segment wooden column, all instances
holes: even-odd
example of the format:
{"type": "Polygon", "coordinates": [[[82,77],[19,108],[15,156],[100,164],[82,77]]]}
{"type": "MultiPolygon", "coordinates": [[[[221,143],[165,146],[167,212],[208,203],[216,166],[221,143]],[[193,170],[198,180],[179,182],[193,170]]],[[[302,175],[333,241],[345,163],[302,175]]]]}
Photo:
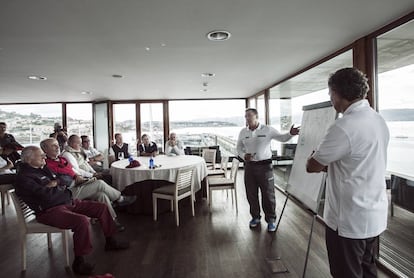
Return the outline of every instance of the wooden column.
{"type": "Polygon", "coordinates": [[[370,89],[368,93],[367,98],[371,106],[375,109],[376,107],[376,90],[377,86],[376,77],[376,59],[375,38],[364,37],[356,41],[355,40],[353,51],[353,64],[355,68],[357,68],[366,74],[368,78],[368,82],[370,89]]]}

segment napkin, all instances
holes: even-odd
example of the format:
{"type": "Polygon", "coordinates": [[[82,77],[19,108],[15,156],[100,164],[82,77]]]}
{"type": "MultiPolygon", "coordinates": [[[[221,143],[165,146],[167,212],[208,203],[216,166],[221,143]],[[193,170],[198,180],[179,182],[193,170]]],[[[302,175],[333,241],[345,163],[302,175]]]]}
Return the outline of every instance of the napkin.
{"type": "Polygon", "coordinates": [[[125,167],[127,168],[133,168],[141,166],[140,162],[136,160],[133,160],[129,163],[130,164],[125,167]]]}

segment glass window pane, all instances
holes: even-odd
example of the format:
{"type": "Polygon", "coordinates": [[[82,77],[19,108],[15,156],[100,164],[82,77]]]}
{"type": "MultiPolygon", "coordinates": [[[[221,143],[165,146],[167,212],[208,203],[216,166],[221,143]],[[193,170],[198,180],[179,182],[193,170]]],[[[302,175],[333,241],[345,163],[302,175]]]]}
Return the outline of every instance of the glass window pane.
{"type": "Polygon", "coordinates": [[[244,117],[245,111],[245,100],[201,100],[199,101],[169,101],[170,121],[170,128],[172,132],[176,132],[179,139],[183,141],[185,147],[201,147],[219,145],[220,149],[222,155],[234,156],[237,155],[236,146],[237,139],[240,131],[245,125],[245,121],[244,117]]]}
{"type": "Polygon", "coordinates": [[[136,134],[136,105],[128,103],[129,104],[113,104],[113,123],[114,133],[122,133],[124,143],[128,143],[130,147],[132,154],[136,154],[136,145],[137,141],[136,134]]]}
{"type": "Polygon", "coordinates": [[[49,137],[50,134],[54,132],[54,123],[62,123],[62,104],[31,104],[29,105],[0,105],[0,119],[7,123],[7,131],[5,132],[12,134],[19,143],[25,146],[30,145],[35,145],[39,146],[40,141],[49,137]]]}
{"type": "Polygon", "coordinates": [[[256,108],[256,98],[254,97],[250,98],[248,100],[248,108],[256,108]]]}
{"type": "Polygon", "coordinates": [[[260,123],[262,124],[266,124],[265,119],[265,105],[264,94],[257,97],[257,106],[258,114],[259,118],[258,118],[260,123]]]}
{"type": "Polygon", "coordinates": [[[141,136],[145,134],[149,135],[150,140],[156,143],[159,150],[163,152],[164,146],[164,136],[163,113],[163,103],[140,103],[141,136]]]}
{"type": "Polygon", "coordinates": [[[67,117],[67,131],[69,136],[75,134],[79,136],[86,135],[91,139],[91,142],[93,142],[93,126],[92,107],[92,103],[71,103],[66,105],[67,117]]]}
{"type": "MultiPolygon", "coordinates": [[[[278,130],[282,132],[288,132],[293,123],[296,127],[301,124],[303,112],[302,109],[303,106],[322,102],[330,100],[328,93],[328,88],[327,83],[329,76],[337,70],[344,67],[352,67],[352,50],[349,50],[325,62],[270,89],[269,111],[270,119],[270,124],[278,130]]],[[[279,151],[281,150],[281,143],[273,142],[272,148],[279,151]]],[[[298,138],[296,135],[289,143],[296,143],[298,138]]]]}
{"type": "MultiPolygon", "coordinates": [[[[388,190],[391,209],[389,213],[387,230],[380,237],[380,258],[394,270],[398,270],[399,276],[410,277],[414,276],[414,240],[412,236],[414,222],[412,206],[414,189],[414,77],[414,25],[413,20],[377,38],[377,70],[378,74],[377,99],[378,110],[387,123],[390,133],[390,138],[387,156],[387,170],[388,174],[400,177],[400,182],[391,184],[392,189],[388,190]]],[[[392,181],[396,180],[393,176],[392,181]]]]}

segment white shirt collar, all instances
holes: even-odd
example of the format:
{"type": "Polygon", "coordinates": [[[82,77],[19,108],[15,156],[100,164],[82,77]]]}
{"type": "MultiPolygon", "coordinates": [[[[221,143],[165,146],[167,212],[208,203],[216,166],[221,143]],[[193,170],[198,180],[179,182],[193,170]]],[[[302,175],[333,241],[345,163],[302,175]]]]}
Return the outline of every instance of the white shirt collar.
{"type": "Polygon", "coordinates": [[[352,104],[347,108],[343,114],[345,115],[350,113],[358,109],[362,108],[369,107],[369,104],[367,100],[366,99],[362,99],[352,104]]]}

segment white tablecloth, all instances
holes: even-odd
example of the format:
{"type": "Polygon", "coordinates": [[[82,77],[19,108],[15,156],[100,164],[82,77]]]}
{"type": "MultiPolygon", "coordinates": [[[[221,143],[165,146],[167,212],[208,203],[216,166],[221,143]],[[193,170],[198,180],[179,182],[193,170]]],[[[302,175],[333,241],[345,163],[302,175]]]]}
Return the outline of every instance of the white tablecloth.
{"type": "Polygon", "coordinates": [[[153,158],[154,160],[154,164],[159,166],[161,166],[155,169],[148,169],[149,157],[133,157],[140,162],[141,166],[134,168],[125,168],[129,163],[128,159],[117,161],[112,164],[110,170],[113,186],[122,191],[125,187],[134,183],[146,180],[164,180],[172,182],[176,182],[176,176],[179,169],[185,167],[194,166],[195,170],[193,180],[194,191],[201,189],[201,182],[207,175],[207,169],[205,161],[202,157],[190,155],[170,156],[160,155],[153,158]]]}

